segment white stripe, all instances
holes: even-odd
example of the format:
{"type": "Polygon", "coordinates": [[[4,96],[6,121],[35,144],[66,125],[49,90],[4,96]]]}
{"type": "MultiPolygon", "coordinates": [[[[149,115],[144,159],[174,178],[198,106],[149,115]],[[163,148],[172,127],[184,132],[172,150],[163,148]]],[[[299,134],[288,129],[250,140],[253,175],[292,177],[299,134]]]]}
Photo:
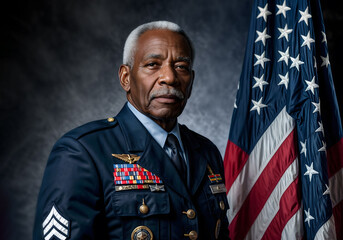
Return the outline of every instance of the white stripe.
{"type": "Polygon", "coordinates": [[[323,225],[317,232],[315,236],[314,240],[335,240],[337,239],[336,234],[334,217],[333,214],[330,219],[324,224],[323,225]]]}
{"type": "Polygon", "coordinates": [[[294,128],[294,122],[290,115],[286,111],[286,106],[275,119],[267,129],[259,140],[255,146],[242,170],[232,185],[229,191],[227,196],[230,207],[228,214],[229,222],[233,219],[241,207],[248,194],[257,180],[263,170],[277,150],[294,128]]]}
{"type": "Polygon", "coordinates": [[[55,216],[55,218],[61,222],[61,223],[67,227],[68,227],[68,220],[67,220],[60,215],[54,206],[53,206],[50,212],[44,221],[42,225],[44,229],[45,227],[50,221],[53,216],[55,216]]]}
{"type": "Polygon", "coordinates": [[[287,223],[282,231],[281,240],[298,240],[302,239],[304,233],[303,224],[303,207],[301,204],[301,207],[293,216],[287,223]]]}
{"type": "Polygon", "coordinates": [[[343,180],[343,168],[342,168],[334,175],[329,179],[329,181],[330,195],[332,203],[332,207],[334,207],[340,202],[343,200],[343,190],[342,186],[343,180]]]}
{"type": "Polygon", "coordinates": [[[293,162],[287,169],[282,176],[269,197],[261,211],[253,224],[250,229],[246,236],[246,239],[261,239],[263,236],[269,225],[279,210],[279,205],[281,197],[290,185],[297,178],[298,174],[298,157],[293,162]]]}
{"type": "Polygon", "coordinates": [[[45,240],[49,240],[54,236],[55,236],[61,240],[65,240],[67,237],[58,232],[56,229],[52,229],[52,230],[48,235],[44,237],[45,240]]]}
{"type": "Polygon", "coordinates": [[[51,228],[56,228],[60,231],[66,235],[68,235],[68,229],[66,228],[62,225],[56,220],[53,217],[52,219],[48,225],[44,228],[43,235],[47,235],[45,234],[50,231],[51,228]]]}

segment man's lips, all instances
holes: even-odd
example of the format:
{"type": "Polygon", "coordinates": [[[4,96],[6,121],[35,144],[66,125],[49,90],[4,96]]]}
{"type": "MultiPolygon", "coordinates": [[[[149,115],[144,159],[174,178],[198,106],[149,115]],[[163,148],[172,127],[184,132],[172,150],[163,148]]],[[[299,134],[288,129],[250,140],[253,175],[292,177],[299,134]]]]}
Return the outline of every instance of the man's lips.
{"type": "Polygon", "coordinates": [[[166,95],[162,95],[156,96],[152,99],[162,103],[175,103],[181,100],[176,96],[171,94],[164,94],[166,95]]]}

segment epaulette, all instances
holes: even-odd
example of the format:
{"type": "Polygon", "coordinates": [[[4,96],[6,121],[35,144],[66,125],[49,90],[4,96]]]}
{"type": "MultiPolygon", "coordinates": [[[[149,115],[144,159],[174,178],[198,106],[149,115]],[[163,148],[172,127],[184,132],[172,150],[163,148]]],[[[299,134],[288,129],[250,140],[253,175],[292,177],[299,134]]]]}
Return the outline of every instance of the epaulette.
{"type": "Polygon", "coordinates": [[[110,118],[98,120],[87,123],[76,128],[71,130],[64,135],[64,137],[71,137],[75,139],[79,139],[84,136],[91,133],[106,129],[115,127],[117,124],[117,120],[113,117],[108,117],[110,118]]]}

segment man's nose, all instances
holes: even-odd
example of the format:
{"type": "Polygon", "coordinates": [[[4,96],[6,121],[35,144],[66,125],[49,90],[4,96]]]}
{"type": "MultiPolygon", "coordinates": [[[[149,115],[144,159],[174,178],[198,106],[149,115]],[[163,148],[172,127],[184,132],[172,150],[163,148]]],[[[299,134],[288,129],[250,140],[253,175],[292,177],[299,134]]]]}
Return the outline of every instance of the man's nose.
{"type": "Polygon", "coordinates": [[[159,79],[160,84],[164,84],[173,85],[177,82],[177,78],[176,75],[175,70],[172,66],[168,64],[168,65],[163,66],[160,70],[160,74],[159,79]]]}

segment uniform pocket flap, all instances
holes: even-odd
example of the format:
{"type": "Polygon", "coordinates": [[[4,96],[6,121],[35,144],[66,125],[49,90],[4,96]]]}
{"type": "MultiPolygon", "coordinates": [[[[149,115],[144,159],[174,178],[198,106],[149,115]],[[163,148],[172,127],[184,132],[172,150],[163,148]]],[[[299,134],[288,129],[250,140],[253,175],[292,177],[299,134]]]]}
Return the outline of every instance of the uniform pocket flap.
{"type": "Polygon", "coordinates": [[[114,192],[112,196],[112,204],[116,215],[121,216],[137,216],[146,217],[154,215],[165,214],[170,214],[170,208],[169,197],[168,193],[137,192],[114,192]],[[146,205],[147,207],[141,208],[142,205],[146,205]]]}

